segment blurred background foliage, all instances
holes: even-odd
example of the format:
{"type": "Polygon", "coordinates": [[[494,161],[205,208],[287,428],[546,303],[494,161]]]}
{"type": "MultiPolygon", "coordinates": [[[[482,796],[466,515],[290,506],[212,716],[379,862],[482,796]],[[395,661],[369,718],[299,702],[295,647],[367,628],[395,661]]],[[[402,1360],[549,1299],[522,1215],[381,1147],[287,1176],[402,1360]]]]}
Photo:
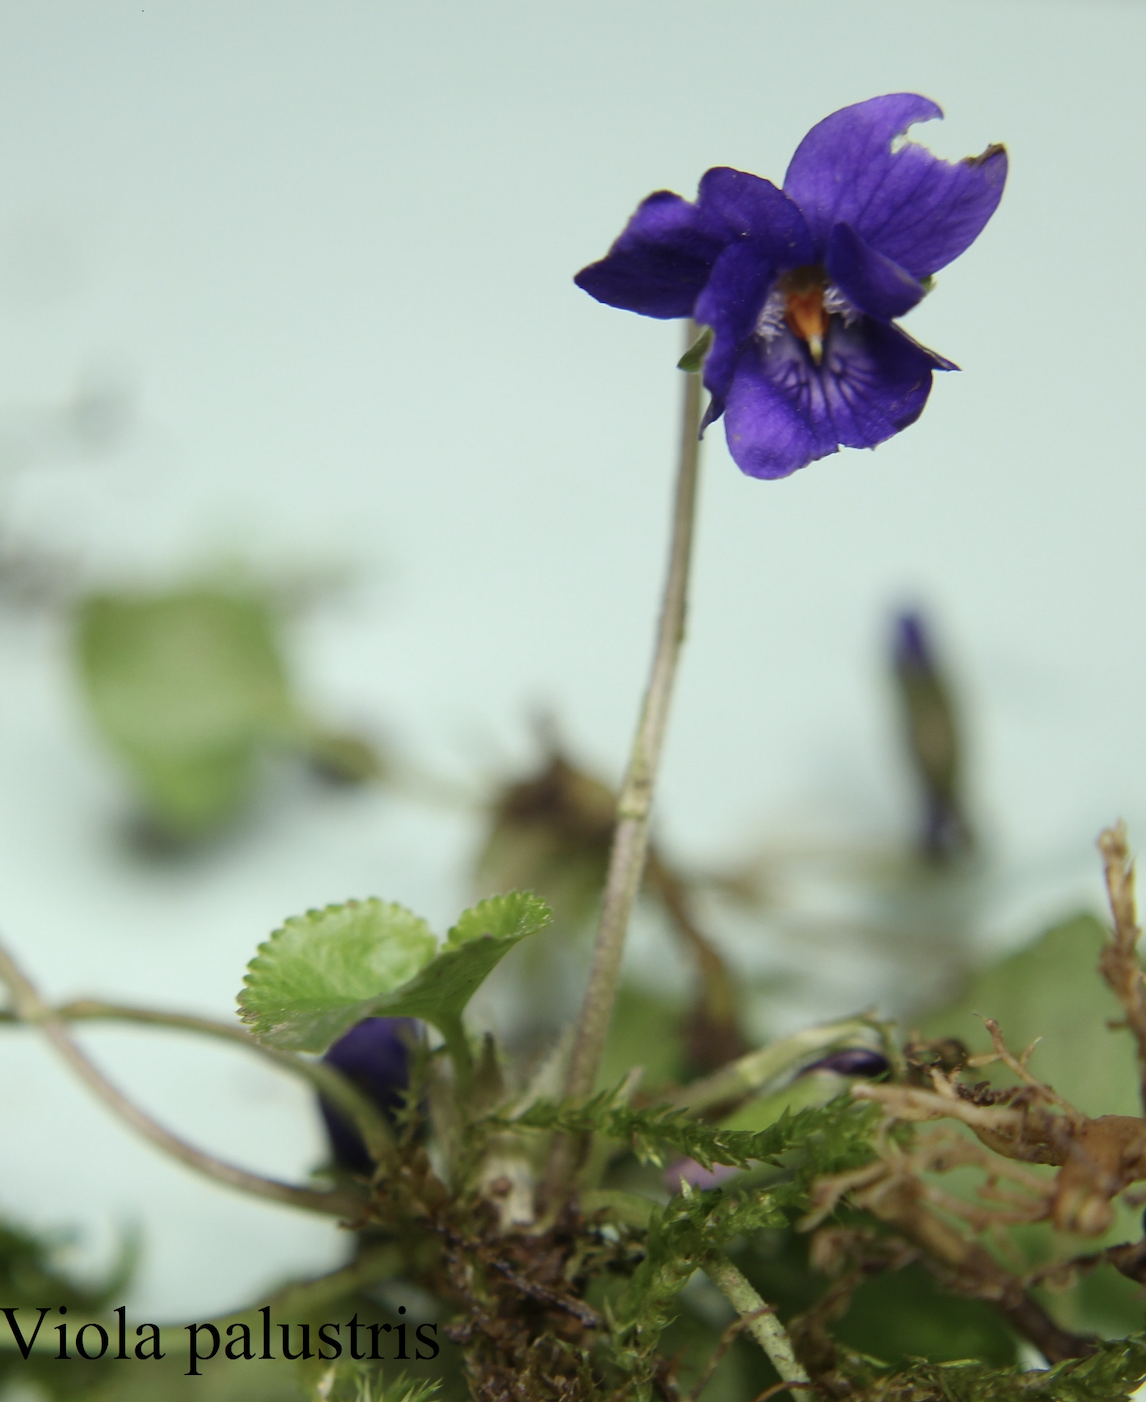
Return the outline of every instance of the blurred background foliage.
{"type": "Polygon", "coordinates": [[[272,598],[253,590],[204,585],[163,593],[95,594],[82,598],[77,612],[76,651],[83,692],[98,730],[134,783],[143,816],[157,835],[179,842],[204,837],[236,817],[250,797],[261,765],[271,753],[297,754],[337,780],[356,783],[383,777],[383,763],[377,751],[361,738],[324,728],[307,714],[293,692],[280,636],[282,623],[272,598]]]}
{"type": "MultiPolygon", "coordinates": [[[[1070,918],[1004,958],[976,967],[968,937],[975,893],[990,862],[973,834],[962,777],[962,731],[954,688],[924,617],[914,613],[894,619],[887,661],[905,761],[914,777],[917,810],[900,847],[815,849],[814,863],[839,870],[869,901],[864,925],[838,918],[822,958],[870,936],[899,968],[926,967],[926,979],[887,984],[914,1037],[955,1039],[973,1052],[990,1047],[978,1014],[996,1017],[1015,1045],[1040,1040],[1033,1065],[1040,1076],[1089,1113],[1137,1113],[1137,1083],[1128,1039],[1110,1027],[1118,1006],[1095,972],[1105,927],[1090,914],[1070,918]]],[[[156,593],[91,593],[75,609],[77,670],[97,733],[115,755],[148,823],[170,843],[196,842],[235,820],[249,801],[267,755],[293,755],[351,782],[385,782],[388,766],[369,745],[315,723],[293,694],[281,634],[287,622],[267,594],[231,585],[197,584],[156,593]]],[[[688,972],[677,991],[632,975],[623,987],[599,1085],[612,1087],[636,1064],[644,1068],[641,1093],[649,1102],[767,1039],[758,1012],[783,1002],[785,989],[743,967],[724,927],[730,919],[792,921],[792,939],[804,939],[807,929],[783,897],[786,869],[808,855],[769,851],[708,871],[689,871],[655,843],[645,881],[644,906],[688,972]]],[[[472,881],[476,894],[521,887],[538,891],[555,908],[554,926],[520,950],[500,989],[502,1041],[528,1065],[540,1065],[577,999],[608,853],[615,791],[569,756],[550,718],[537,723],[535,767],[491,785],[482,801],[485,830],[474,857],[472,881]]],[[[1024,1357],[1012,1332],[987,1304],[946,1294],[910,1254],[858,1283],[830,1325],[838,1341],[884,1361],[977,1359],[1000,1366],[1024,1357]]],[[[0,1351],[0,1378],[35,1384],[45,1396],[254,1398],[274,1402],[382,1388],[376,1377],[298,1372],[283,1363],[207,1364],[202,1379],[185,1379],[174,1361],[117,1370],[114,1364],[16,1363],[11,1348],[0,1351]]],[[[769,1375],[755,1344],[725,1336],[733,1317],[724,1299],[699,1274],[685,1290],[666,1344],[682,1389],[704,1383],[705,1402],[731,1402],[762,1391],[769,1375]]],[[[806,1235],[771,1230],[741,1241],[733,1250],[741,1269],[787,1322],[823,1295],[827,1279],[806,1235]]],[[[54,1246],[10,1226],[2,1234],[5,1299],[30,1306],[47,1293],[99,1315],[125,1286],[129,1260],[105,1284],[83,1288],[60,1273],[54,1246]]],[[[1105,1265],[1048,1297],[1067,1327],[1115,1337],[1143,1325],[1141,1290],[1105,1265]]],[[[761,1129],[789,1109],[826,1101],[848,1084],[847,1075],[826,1067],[740,1106],[727,1124],[761,1129]]],[[[1032,1270],[1066,1248],[1050,1227],[1016,1229],[1012,1244],[1032,1270]]],[[[610,1170],[612,1184],[662,1196],[670,1179],[622,1157],[610,1170]]],[[[405,1288],[395,1280],[337,1305],[383,1321],[405,1288]]],[[[421,1375],[441,1380],[447,1402],[466,1393],[449,1346],[421,1375]]],[[[1141,1232],[1134,1211],[1124,1206],[1106,1241],[1134,1240],[1141,1232]]],[[[879,1224],[854,1212],[847,1224],[880,1235],[879,1224]]]]}
{"type": "MultiPolygon", "coordinates": [[[[705,507],[728,568],[712,563],[690,649],[711,684],[677,720],[731,737],[703,750],[691,806],[730,804],[739,831],[701,862],[664,813],[602,1083],[641,1063],[649,1093],[872,994],[908,1028],[986,1046],[976,1013],[995,1015],[1016,1045],[1040,1038],[1033,1067],[1091,1114],[1134,1108],[1131,1055],[1093,963],[1101,924],[1085,913],[992,957],[978,938],[1006,862],[1076,863],[1080,834],[1137,801],[1141,743],[1105,709],[1141,688],[1122,604],[1141,596],[1136,419],[1092,407],[1134,399],[1137,283],[1071,303],[1073,356],[1023,356],[1018,345],[1061,341],[1062,301],[1045,294],[1098,243],[1131,246],[1142,208],[1136,173],[1141,17],[1133,6],[934,6],[924,24],[907,6],[718,6],[738,37],[697,72],[694,7],[618,10],[602,2],[541,21],[531,8],[377,11],[378,29],[293,15],[228,14],[225,43],[211,17],[71,6],[67,17],[12,9],[5,52],[6,169],[2,264],[8,393],[0,426],[0,605],[40,611],[71,640],[75,689],[116,776],[78,820],[90,848],[115,845],[119,812],[134,814],[123,887],[160,892],[124,965],[162,967],[173,998],[210,999],[162,965],[157,923],[213,872],[253,861],[248,836],[282,842],[267,813],[298,769],[385,790],[402,808],[389,837],[400,867],[423,837],[412,799],[479,815],[474,892],[533,885],[557,908],[555,927],[506,961],[490,1013],[506,1044],[539,1059],[581,990],[617,779],[600,760],[617,718],[612,660],[644,648],[600,621],[649,577],[641,536],[665,455],[649,429],[672,387],[631,326],[606,343],[554,268],[575,268],[650,178],[683,189],[711,159],[775,174],[793,136],[834,104],[909,81],[944,101],[951,119],[928,139],[955,153],[1005,135],[1024,164],[994,241],[952,276],[941,343],[970,370],[938,395],[903,456],[825,464],[788,494],[786,512],[745,511],[742,484],[721,460],[705,507]],[[294,667],[297,617],[274,587],[211,573],[165,573],[167,557],[186,558],[186,523],[243,479],[249,536],[315,525],[343,549],[374,548],[379,523],[406,540],[414,593],[446,599],[377,650],[385,685],[407,686],[424,735],[442,716],[426,698],[446,691],[477,716],[527,640],[540,658],[527,683],[560,675],[572,740],[542,725],[534,752],[455,783],[428,778],[415,744],[346,732],[294,667]],[[893,619],[883,665],[916,804],[912,811],[758,842],[743,813],[852,763],[859,668],[843,655],[897,580],[916,577],[959,608],[967,674],[955,676],[925,617],[893,619]],[[976,805],[964,739],[990,730],[991,812],[976,805]],[[142,415],[135,380],[100,350],[110,334],[148,366],[142,415]],[[818,62],[772,65],[763,102],[759,54],[802,52],[815,26],[818,62]],[[50,485],[34,510],[8,510],[30,469],[50,485]],[[60,318],[89,258],[97,295],[60,318]],[[102,485],[100,456],[146,444],[102,485]],[[536,522],[563,519],[571,566],[536,522]],[[453,363],[451,414],[428,363],[453,363]],[[1062,202],[1068,174],[1107,197],[1062,202]],[[116,573],[121,552],[147,576],[128,588],[116,573]],[[693,73],[687,122],[671,73],[693,73]],[[765,592],[800,579],[798,610],[765,592]],[[506,580],[481,575],[492,553],[513,563],[506,580]],[[138,503],[159,476],[172,501],[138,503]],[[985,286],[996,316],[958,291],[985,286]],[[508,236],[542,222],[550,242],[508,236]],[[491,648],[488,617],[512,621],[491,648]],[[777,782],[780,748],[800,756],[777,782]],[[506,432],[507,383],[519,431],[506,432]]],[[[941,1295],[911,1262],[859,1287],[838,1337],[880,1355],[1011,1357],[1015,1341],[975,1304],[941,1295]]],[[[211,1366],[193,1381],[170,1359],[157,1383],[137,1369],[56,1364],[35,1380],[0,1347],[0,1376],[30,1394],[293,1399],[323,1384],[274,1365],[211,1366]]],[[[104,889],[64,910],[49,897],[69,880],[59,828],[79,803],[41,778],[51,727],[10,787],[19,825],[42,790],[51,841],[29,884],[45,915],[0,913],[58,969],[61,925],[89,945],[124,916],[104,889]]],[[[60,1244],[12,1224],[1,1233],[0,1280],[15,1303],[52,1295],[94,1312],[116,1303],[117,1278],[86,1285],[63,1269],[60,1244]]],[[[798,1233],[743,1242],[742,1267],[791,1314],[823,1285],[798,1233]]],[[[1102,1268],[1050,1301],[1072,1324],[1114,1333],[1142,1324],[1137,1290],[1102,1268]]],[[[700,1279],[685,1291],[674,1340],[688,1384],[729,1318],[700,1279]]],[[[751,1345],[735,1340],[704,1394],[710,1402],[751,1395],[762,1365],[751,1345]]],[[[811,1076],[752,1107],[758,1122],[830,1084],[811,1076]]],[[[1016,1235],[1028,1261],[1046,1260],[1055,1244],[1044,1228],[1016,1235]]],[[[52,1203],[52,1220],[88,1226],[88,1197],[52,1203]]],[[[10,666],[4,696],[51,705],[10,666]]],[[[186,970],[203,964],[207,925],[187,936],[186,970]]],[[[23,1075],[8,1078],[3,1133],[12,1129],[23,1075]]],[[[115,987],[114,963],[100,951],[86,967],[115,987]]],[[[848,798],[849,773],[829,793],[829,821],[848,798]]],[[[345,1375],[328,1395],[358,1399],[360,1379],[345,1375]]],[[[287,787],[300,809],[319,788],[287,787]]],[[[1129,1213],[1112,1234],[1140,1235],[1129,1213]]]]}

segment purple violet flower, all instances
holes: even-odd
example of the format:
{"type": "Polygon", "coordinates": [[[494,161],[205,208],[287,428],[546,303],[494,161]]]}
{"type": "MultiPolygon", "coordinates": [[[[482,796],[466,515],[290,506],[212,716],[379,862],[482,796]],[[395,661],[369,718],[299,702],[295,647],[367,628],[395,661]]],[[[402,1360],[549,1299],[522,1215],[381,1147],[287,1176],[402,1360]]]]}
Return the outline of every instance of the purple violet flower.
{"type": "Polygon", "coordinates": [[[1006,151],[997,145],[952,165],[912,142],[895,142],[915,123],[943,116],[940,107],[925,97],[901,92],[842,108],[815,126],[801,142],[788,168],[783,190],[755,175],[719,166],[703,174],[695,204],[669,191],[657,191],[642,202],[606,257],[577,273],[576,284],[603,303],[661,319],[691,317],[714,333],[703,376],[712,397],[705,425],[724,415],[729,451],[746,475],[777,479],[843,447],[875,447],[916,420],[929,396],[933,371],[959,368],[918,343],[893,323],[922,299],[934,273],[958,257],[977,237],[1000,202],[1007,171],[1006,151]]]}
{"type": "MultiPolygon", "coordinates": [[[[409,1041],[418,1026],[411,1018],[372,1017],[358,1023],[329,1048],[322,1060],[335,1066],[360,1087],[390,1120],[401,1107],[409,1081],[409,1041]]],[[[375,1166],[357,1130],[320,1096],[319,1104],[336,1164],[348,1172],[363,1175],[372,1175],[375,1166]]]]}

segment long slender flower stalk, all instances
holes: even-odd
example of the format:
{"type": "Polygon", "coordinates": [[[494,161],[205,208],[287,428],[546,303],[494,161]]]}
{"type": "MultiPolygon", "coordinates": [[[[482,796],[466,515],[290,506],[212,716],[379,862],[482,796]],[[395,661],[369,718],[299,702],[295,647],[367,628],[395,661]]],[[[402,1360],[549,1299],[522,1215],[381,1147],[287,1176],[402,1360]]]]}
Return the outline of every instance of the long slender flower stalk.
{"type": "MultiPolygon", "coordinates": [[[[591,1094],[606,1042],[618,988],[625,937],[642,880],[648,852],[652,804],[680,651],[684,638],[697,489],[702,394],[701,375],[696,371],[686,374],[669,556],[652,665],[624,782],[618,798],[617,817],[588,985],[577,1025],[564,1090],[572,1098],[591,1094]]],[[[566,1139],[557,1141],[547,1175],[548,1197],[560,1191],[575,1167],[576,1152],[566,1139]]],[[[695,339],[696,327],[689,321],[687,345],[695,339]]]]}
{"type": "Polygon", "coordinates": [[[340,1190],[321,1191],[285,1183],[256,1174],[210,1156],[166,1129],[126,1097],[87,1056],[70,1035],[59,1012],[46,1003],[9,954],[0,945],[0,983],[8,986],[18,1020],[37,1027],[82,1081],[104,1104],[148,1141],[178,1161],[209,1178],[248,1193],[299,1208],[356,1220],[362,1215],[368,1200],[358,1193],[340,1190]]]}
{"type": "MultiPolygon", "coordinates": [[[[322,1060],[311,1059],[261,1043],[238,1024],[198,1016],[84,998],[50,1008],[53,1016],[66,1023],[81,1021],[119,1021],[203,1035],[238,1045],[311,1084],[318,1093],[349,1118],[378,1162],[386,1162],[394,1147],[394,1136],[386,1118],[367,1094],[336,1066],[322,1060]]],[[[0,1009],[0,1027],[6,1023],[22,1024],[25,1020],[12,1011],[0,1009]]]]}

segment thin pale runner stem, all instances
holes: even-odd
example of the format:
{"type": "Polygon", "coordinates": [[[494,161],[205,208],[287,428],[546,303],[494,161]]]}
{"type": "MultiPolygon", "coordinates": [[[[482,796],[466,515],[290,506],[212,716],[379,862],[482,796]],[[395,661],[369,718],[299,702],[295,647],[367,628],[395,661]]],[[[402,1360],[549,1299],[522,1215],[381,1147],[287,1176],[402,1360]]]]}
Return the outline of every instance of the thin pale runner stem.
{"type": "Polygon", "coordinates": [[[796,1357],[789,1337],[772,1308],[766,1303],[747,1279],[728,1258],[718,1254],[706,1260],[703,1267],[704,1271],[746,1322],[745,1326],[766,1354],[781,1378],[790,1385],[793,1396],[802,1400],[808,1398],[810,1381],[806,1371],[796,1357]]]}
{"type": "MultiPolygon", "coordinates": [[[[384,1162],[393,1154],[394,1140],[389,1124],[369,1096],[335,1066],[322,1061],[311,1061],[293,1053],[265,1046],[238,1025],[195,1015],[169,1012],[90,999],[79,999],[50,1009],[61,1021],[120,1021],[195,1033],[237,1044],[310,1083],[320,1095],[354,1124],[375,1162],[384,1162]]],[[[0,1009],[0,1022],[22,1023],[24,1019],[0,1009]]]]}
{"type": "MultiPolygon", "coordinates": [[[[686,375],[670,550],[653,661],[625,780],[618,799],[616,823],[588,985],[576,1031],[565,1087],[567,1096],[581,1098],[591,1094],[609,1030],[616,995],[627,928],[641,883],[648,851],[651,808],[680,650],[683,642],[696,504],[702,390],[700,373],[686,375]]],[[[550,1166],[548,1183],[556,1190],[569,1175],[575,1157],[567,1140],[558,1140],[550,1166]]],[[[692,343],[697,327],[687,323],[688,344],[692,343]]]]}
{"type": "Polygon", "coordinates": [[[206,1176],[234,1188],[287,1205],[357,1220],[362,1216],[368,1200],[358,1194],[340,1191],[322,1192],[253,1174],[208,1155],[166,1130],[120,1092],[91,1061],[70,1036],[62,1019],[43,999],[5,950],[0,946],[0,980],[9,988],[18,1018],[41,1029],[47,1039],[95,1095],[140,1134],[169,1155],[206,1176]]]}

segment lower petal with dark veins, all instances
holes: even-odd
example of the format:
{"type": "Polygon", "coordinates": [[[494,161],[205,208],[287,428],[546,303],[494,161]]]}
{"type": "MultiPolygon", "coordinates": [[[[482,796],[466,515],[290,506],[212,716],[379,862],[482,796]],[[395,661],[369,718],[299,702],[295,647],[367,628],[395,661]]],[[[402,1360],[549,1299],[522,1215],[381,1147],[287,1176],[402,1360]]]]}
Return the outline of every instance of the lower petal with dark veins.
{"type": "Polygon", "coordinates": [[[759,478],[782,478],[842,447],[875,447],[915,421],[926,403],[934,370],[957,368],[912,340],[897,328],[865,317],[849,325],[833,316],[824,345],[822,362],[817,366],[804,343],[786,331],[767,341],[755,340],[740,356],[727,400],[725,420],[729,451],[743,472],[759,478]]]}

